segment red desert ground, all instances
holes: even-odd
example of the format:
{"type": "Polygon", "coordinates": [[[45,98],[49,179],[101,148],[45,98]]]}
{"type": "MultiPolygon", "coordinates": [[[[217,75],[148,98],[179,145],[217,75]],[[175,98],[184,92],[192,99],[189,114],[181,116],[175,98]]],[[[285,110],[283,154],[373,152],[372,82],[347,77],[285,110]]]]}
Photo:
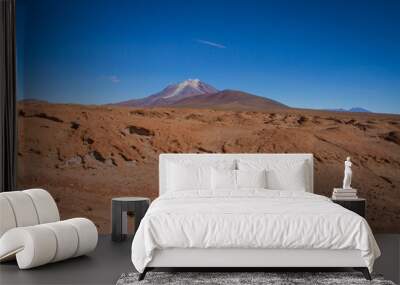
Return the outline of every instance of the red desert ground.
{"type": "Polygon", "coordinates": [[[359,190],[359,196],[367,198],[367,219],[375,232],[400,232],[400,115],[322,111],[290,108],[278,102],[243,92],[230,90],[219,91],[198,80],[188,80],[179,84],[169,86],[162,91],[147,98],[100,106],[69,104],[54,104],[33,100],[19,101],[18,126],[19,138],[18,161],[18,188],[41,187],[50,191],[58,204],[62,218],[81,216],[91,218],[102,233],[110,233],[110,198],[117,196],[145,196],[154,199],[158,194],[158,154],[166,153],[313,153],[315,161],[315,193],[330,197],[333,187],[340,187],[343,176],[343,162],[348,155],[353,158],[353,186],[359,190]]]}

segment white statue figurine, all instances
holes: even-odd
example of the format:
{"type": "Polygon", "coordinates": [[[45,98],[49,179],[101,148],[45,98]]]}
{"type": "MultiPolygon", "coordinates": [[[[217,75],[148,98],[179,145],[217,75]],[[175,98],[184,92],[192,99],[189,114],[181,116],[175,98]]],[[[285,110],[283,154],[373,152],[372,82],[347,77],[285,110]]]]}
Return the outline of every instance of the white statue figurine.
{"type": "Polygon", "coordinates": [[[345,163],[344,177],[343,182],[343,189],[352,189],[351,185],[352,175],[352,171],[351,166],[352,168],[352,163],[349,156],[346,160],[345,163]]]}

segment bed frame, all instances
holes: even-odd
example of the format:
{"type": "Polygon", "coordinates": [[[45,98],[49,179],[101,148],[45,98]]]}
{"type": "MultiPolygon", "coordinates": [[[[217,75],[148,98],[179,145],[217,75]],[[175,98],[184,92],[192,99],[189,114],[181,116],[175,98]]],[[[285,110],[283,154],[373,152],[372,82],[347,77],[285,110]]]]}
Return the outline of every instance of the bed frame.
{"type": "MultiPolygon", "coordinates": [[[[245,271],[250,268],[338,268],[349,267],[362,272],[367,281],[372,279],[359,250],[340,250],[318,249],[259,249],[237,248],[215,249],[171,248],[169,249],[156,250],[152,260],[145,269],[139,276],[139,280],[143,280],[147,272],[155,268],[233,268],[239,271],[245,271]]],[[[208,161],[225,160],[234,160],[242,158],[259,158],[275,160],[306,160],[308,167],[307,175],[309,182],[307,192],[313,192],[313,154],[161,154],[159,160],[159,189],[160,195],[166,192],[167,169],[166,167],[167,161],[182,160],[208,161]]]]}

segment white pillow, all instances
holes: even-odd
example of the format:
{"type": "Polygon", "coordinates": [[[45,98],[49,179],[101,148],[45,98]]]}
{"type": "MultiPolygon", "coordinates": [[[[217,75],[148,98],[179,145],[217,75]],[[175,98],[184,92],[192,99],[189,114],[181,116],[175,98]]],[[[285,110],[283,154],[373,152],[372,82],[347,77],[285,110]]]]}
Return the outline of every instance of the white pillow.
{"type": "Polygon", "coordinates": [[[263,170],[238,170],[236,171],[237,179],[237,187],[240,188],[267,188],[267,172],[264,168],[263,170]]]}
{"type": "Polygon", "coordinates": [[[308,182],[308,177],[306,174],[306,165],[304,160],[300,162],[287,164],[270,170],[267,172],[268,188],[280,190],[301,191],[305,192],[307,188],[308,182]]]}
{"type": "Polygon", "coordinates": [[[167,161],[165,166],[166,176],[166,191],[198,190],[212,190],[211,179],[211,168],[222,169],[236,169],[236,160],[208,160],[206,159],[200,160],[188,158],[183,158],[181,159],[176,159],[167,161]]]}
{"type": "Polygon", "coordinates": [[[211,190],[211,168],[206,166],[180,165],[182,164],[168,163],[168,177],[167,182],[168,186],[168,190],[173,191],[198,190],[211,190]]]}
{"type": "Polygon", "coordinates": [[[215,190],[221,189],[230,190],[235,190],[236,188],[236,170],[226,169],[220,169],[212,168],[212,189],[215,190]]]}
{"type": "Polygon", "coordinates": [[[307,165],[305,160],[283,160],[275,161],[259,159],[252,160],[238,160],[238,168],[241,170],[258,170],[267,169],[267,188],[275,190],[304,191],[309,188],[309,179],[307,165]]]}

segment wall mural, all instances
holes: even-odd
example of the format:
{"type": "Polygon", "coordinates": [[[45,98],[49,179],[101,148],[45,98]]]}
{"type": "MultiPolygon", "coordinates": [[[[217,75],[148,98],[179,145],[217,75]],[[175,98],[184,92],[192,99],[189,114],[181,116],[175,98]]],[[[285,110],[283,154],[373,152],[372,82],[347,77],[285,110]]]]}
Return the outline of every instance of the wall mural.
{"type": "Polygon", "coordinates": [[[78,11],[74,1],[40,1],[38,6],[28,1],[18,1],[18,47],[19,70],[18,135],[18,188],[40,187],[48,189],[55,198],[63,218],[85,216],[93,220],[103,233],[110,232],[110,198],[117,196],[145,196],[154,199],[158,194],[158,154],[163,153],[313,153],[315,161],[315,193],[330,196],[334,187],[342,185],[344,160],[351,155],[353,164],[353,185],[361,196],[367,199],[367,219],[375,232],[400,232],[400,160],[399,69],[393,68],[393,62],[400,62],[396,46],[400,47],[399,39],[393,40],[391,29],[377,20],[383,13],[386,21],[399,21],[389,6],[384,12],[372,7],[355,16],[339,9],[346,23],[336,23],[338,17],[329,12],[335,3],[310,2],[307,7],[292,0],[290,8],[275,2],[235,3],[226,10],[227,1],[207,2],[190,2],[184,7],[174,1],[124,1],[111,8],[106,1],[94,1],[98,6],[95,13],[92,8],[93,1],[82,1],[78,11]],[[374,44],[372,30],[387,32],[379,46],[365,48],[367,43],[374,44]],[[376,19],[365,25],[368,13],[377,13],[376,19]],[[323,19],[315,14],[316,9],[324,15],[323,19]],[[106,21],[116,15],[112,23],[106,21]]]}

